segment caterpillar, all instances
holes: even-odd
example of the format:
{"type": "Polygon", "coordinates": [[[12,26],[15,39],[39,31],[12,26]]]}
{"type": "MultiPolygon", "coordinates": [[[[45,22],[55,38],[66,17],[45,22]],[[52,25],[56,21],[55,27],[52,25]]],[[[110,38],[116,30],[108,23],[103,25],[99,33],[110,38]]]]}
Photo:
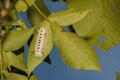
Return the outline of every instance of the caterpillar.
{"type": "Polygon", "coordinates": [[[47,57],[47,56],[50,52],[52,48],[53,44],[53,33],[49,24],[47,21],[43,21],[36,29],[36,31],[35,31],[33,39],[30,46],[30,55],[34,55],[34,57],[39,58],[42,60],[43,59],[46,57],[47,57]]]}
{"type": "Polygon", "coordinates": [[[44,53],[43,49],[44,49],[45,40],[47,33],[46,35],[46,31],[45,27],[41,27],[37,34],[37,36],[34,48],[34,53],[37,58],[41,57],[44,53]]]}

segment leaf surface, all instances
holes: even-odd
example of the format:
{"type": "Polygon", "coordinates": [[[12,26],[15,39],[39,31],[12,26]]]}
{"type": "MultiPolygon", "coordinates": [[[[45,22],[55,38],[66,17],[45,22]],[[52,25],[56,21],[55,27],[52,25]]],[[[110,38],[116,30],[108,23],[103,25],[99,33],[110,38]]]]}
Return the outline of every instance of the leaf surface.
{"type": "Polygon", "coordinates": [[[34,76],[36,75],[32,75],[29,80],[36,80],[38,79],[34,76]]]}
{"type": "Polygon", "coordinates": [[[22,47],[28,40],[33,33],[34,29],[35,30],[34,26],[33,28],[30,28],[22,30],[12,30],[7,33],[7,36],[6,34],[2,45],[4,51],[13,51],[18,49],[22,47]]]}
{"type": "Polygon", "coordinates": [[[33,6],[31,5],[37,0],[25,0],[25,1],[29,6],[33,6]]]}
{"type": "MultiPolygon", "coordinates": [[[[29,21],[33,27],[34,26],[39,27],[41,22],[45,19],[44,18],[33,5],[28,9],[28,11],[27,12],[29,21]]],[[[49,14],[49,12],[45,6],[42,0],[36,0],[35,3],[39,9],[40,10],[44,13],[44,15],[48,16],[49,14]]],[[[25,0],[27,1],[29,0],[25,0]]]]}
{"type": "Polygon", "coordinates": [[[119,38],[120,30],[120,17],[119,19],[120,15],[120,1],[118,0],[67,0],[68,8],[71,8],[75,9],[79,11],[80,10],[92,9],[92,11],[83,19],[77,23],[76,23],[73,25],[76,32],[79,36],[86,38],[94,45],[94,44],[98,44],[97,45],[105,50],[107,50],[112,47],[116,45],[116,44],[120,42],[120,36],[119,38]],[[101,36],[104,37],[104,41],[102,42],[99,41],[99,37],[101,36]]]}
{"type": "Polygon", "coordinates": [[[116,80],[120,80],[120,73],[116,72],[116,80]]]}
{"type": "Polygon", "coordinates": [[[22,60],[18,58],[19,57],[14,54],[15,53],[9,52],[4,52],[4,54],[6,58],[4,58],[8,60],[6,63],[11,65],[21,70],[25,71],[26,69],[26,68],[22,60]]]}
{"type": "Polygon", "coordinates": [[[11,73],[12,79],[19,80],[27,80],[29,79],[25,76],[19,74],[13,73],[11,73]]]}
{"type": "Polygon", "coordinates": [[[26,3],[22,0],[18,0],[15,5],[15,7],[18,13],[19,12],[23,12],[27,11],[28,7],[26,3]]]}
{"type": "Polygon", "coordinates": [[[80,37],[73,33],[69,32],[62,31],[61,27],[60,29],[59,26],[56,24],[52,25],[51,26],[54,33],[54,40],[55,44],[60,52],[61,57],[64,63],[71,67],[76,69],[87,70],[96,70],[100,71],[101,70],[99,65],[98,63],[98,59],[96,54],[94,50],[90,44],[80,37]]]}
{"type": "Polygon", "coordinates": [[[71,10],[65,10],[60,12],[52,13],[49,17],[50,21],[55,22],[56,22],[60,25],[62,26],[66,26],[71,25],[79,21],[85,17],[88,13],[89,12],[92,10],[79,11],[75,11],[70,9],[71,10]]]}
{"type": "Polygon", "coordinates": [[[15,79],[16,80],[28,80],[28,78],[26,76],[18,74],[11,72],[6,71],[8,70],[4,70],[2,71],[5,77],[5,80],[7,79],[11,80],[15,79]]]}

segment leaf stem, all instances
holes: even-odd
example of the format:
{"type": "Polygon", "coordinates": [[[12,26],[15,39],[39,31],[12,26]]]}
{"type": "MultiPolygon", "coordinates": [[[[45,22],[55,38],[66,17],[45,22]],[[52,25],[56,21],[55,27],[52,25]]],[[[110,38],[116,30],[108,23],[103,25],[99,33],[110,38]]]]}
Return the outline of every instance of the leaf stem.
{"type": "MultiPolygon", "coordinates": [[[[57,22],[52,22],[49,20],[50,19],[46,17],[43,12],[39,9],[35,3],[33,3],[34,6],[41,15],[53,26],[60,30],[61,32],[61,26],[60,28],[58,24],[55,23],[57,22]]],[[[53,31],[54,33],[54,28],[52,26],[51,28],[53,31]]]]}
{"type": "Polygon", "coordinates": [[[2,28],[3,22],[8,13],[10,6],[10,0],[6,0],[5,4],[1,11],[0,12],[0,31],[2,28]]]}
{"type": "Polygon", "coordinates": [[[43,14],[41,10],[39,10],[39,9],[35,3],[33,3],[34,6],[39,13],[47,20],[49,19],[44,15],[44,12],[43,14]]]}

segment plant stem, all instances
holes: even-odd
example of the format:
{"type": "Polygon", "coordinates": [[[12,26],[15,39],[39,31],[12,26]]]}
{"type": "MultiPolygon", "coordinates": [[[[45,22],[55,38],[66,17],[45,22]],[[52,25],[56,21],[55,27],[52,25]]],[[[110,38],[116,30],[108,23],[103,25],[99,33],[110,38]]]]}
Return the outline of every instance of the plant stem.
{"type": "MultiPolygon", "coordinates": [[[[33,3],[34,6],[41,15],[53,26],[56,27],[60,32],[62,28],[58,26],[60,25],[56,24],[58,23],[52,22],[48,19],[50,18],[47,18],[41,10],[37,7],[35,3],[33,3]]],[[[53,31],[54,33],[55,29],[56,28],[51,27],[51,28],[53,31]]]]}
{"type": "Polygon", "coordinates": [[[1,11],[0,12],[0,31],[2,28],[3,22],[9,10],[10,6],[10,0],[6,0],[5,4],[1,11]]]}
{"type": "Polygon", "coordinates": [[[35,5],[37,4],[33,3],[34,6],[39,13],[47,20],[49,19],[43,14],[41,10],[39,10],[39,8],[35,5]]]}

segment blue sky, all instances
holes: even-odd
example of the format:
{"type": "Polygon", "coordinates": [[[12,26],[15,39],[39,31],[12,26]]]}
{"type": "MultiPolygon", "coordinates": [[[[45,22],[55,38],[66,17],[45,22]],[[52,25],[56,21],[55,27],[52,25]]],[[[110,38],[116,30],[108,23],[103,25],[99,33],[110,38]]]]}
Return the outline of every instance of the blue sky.
{"type": "MultiPolygon", "coordinates": [[[[39,80],[115,80],[116,78],[115,71],[119,71],[120,73],[120,57],[119,59],[120,55],[120,44],[117,45],[117,46],[111,49],[106,53],[100,49],[96,47],[95,48],[96,51],[99,58],[99,62],[102,69],[102,72],[95,71],[91,71],[77,70],[71,68],[64,64],[61,59],[58,51],[56,47],[54,46],[50,54],[50,59],[51,57],[52,63],[54,65],[50,65],[44,62],[37,67],[34,72],[38,79],[39,80]]],[[[67,7],[64,2],[63,4],[62,2],[60,3],[56,2],[52,3],[48,0],[44,0],[48,8],[51,12],[55,12],[61,10],[68,8],[67,7]]],[[[26,25],[30,26],[29,24],[26,25]]]]}

